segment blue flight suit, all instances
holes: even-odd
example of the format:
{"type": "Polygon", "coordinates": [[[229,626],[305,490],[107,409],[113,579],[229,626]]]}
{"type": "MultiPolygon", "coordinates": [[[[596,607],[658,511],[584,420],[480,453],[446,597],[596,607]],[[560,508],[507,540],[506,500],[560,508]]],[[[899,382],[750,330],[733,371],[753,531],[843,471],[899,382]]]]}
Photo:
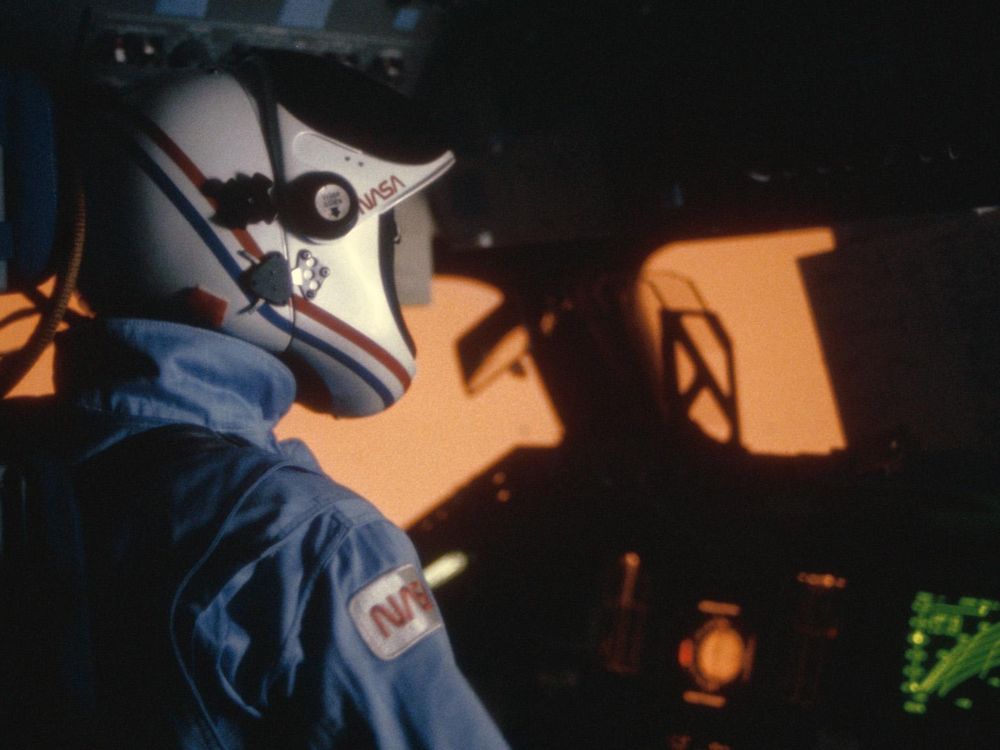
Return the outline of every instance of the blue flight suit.
{"type": "Polygon", "coordinates": [[[55,370],[57,401],[64,410],[63,447],[81,473],[79,500],[93,600],[92,622],[98,701],[114,745],[197,748],[376,746],[382,748],[503,748],[507,744],[456,666],[445,630],[409,539],[365,500],[326,477],[307,448],[299,441],[276,442],[272,429],[294,401],[295,380],[279,359],[246,342],[212,331],[156,320],[104,319],[76,327],[58,339],[55,370]],[[142,460],[123,465],[114,451],[148,440],[142,460]],[[194,425],[194,431],[171,435],[169,425],[194,425]]]}

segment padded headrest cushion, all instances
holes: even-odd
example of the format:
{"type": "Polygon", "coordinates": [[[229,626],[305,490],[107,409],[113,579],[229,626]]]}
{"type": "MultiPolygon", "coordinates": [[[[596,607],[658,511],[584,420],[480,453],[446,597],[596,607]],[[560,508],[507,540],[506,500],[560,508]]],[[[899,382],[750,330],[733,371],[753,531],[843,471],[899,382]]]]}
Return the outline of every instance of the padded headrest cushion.
{"type": "Polygon", "coordinates": [[[58,205],[58,186],[56,144],[53,101],[48,91],[37,79],[23,72],[0,69],[0,167],[3,173],[0,194],[0,291],[37,283],[48,270],[55,231],[58,205]]]}

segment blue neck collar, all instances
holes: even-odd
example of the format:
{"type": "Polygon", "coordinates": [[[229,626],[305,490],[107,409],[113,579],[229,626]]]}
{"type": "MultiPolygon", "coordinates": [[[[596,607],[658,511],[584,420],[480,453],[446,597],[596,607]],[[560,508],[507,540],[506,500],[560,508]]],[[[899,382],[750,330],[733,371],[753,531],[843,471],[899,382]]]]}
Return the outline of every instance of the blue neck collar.
{"type": "Polygon", "coordinates": [[[290,407],[295,397],[295,380],[289,369],[276,357],[251,344],[218,332],[157,320],[114,318],[93,321],[58,336],[55,366],[56,389],[61,398],[89,412],[99,412],[115,423],[142,426],[178,422],[200,425],[219,432],[237,435],[263,447],[275,447],[273,428],[290,407]]]}

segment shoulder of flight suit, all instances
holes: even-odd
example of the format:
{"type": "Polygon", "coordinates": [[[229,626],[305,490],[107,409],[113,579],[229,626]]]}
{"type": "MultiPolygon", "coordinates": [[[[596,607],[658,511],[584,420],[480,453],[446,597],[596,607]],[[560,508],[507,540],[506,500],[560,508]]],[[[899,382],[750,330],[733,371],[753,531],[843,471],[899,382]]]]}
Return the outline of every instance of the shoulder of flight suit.
{"type": "Polygon", "coordinates": [[[346,737],[366,736],[379,747],[410,748],[507,747],[492,721],[458,668],[437,607],[410,539],[366,500],[311,469],[286,465],[275,471],[246,498],[221,550],[257,548],[262,552],[231,575],[204,616],[200,634],[213,633],[209,646],[216,671],[230,697],[248,715],[277,726],[273,718],[286,716],[287,746],[334,747],[346,737]]]}
{"type": "Polygon", "coordinates": [[[278,471],[267,484],[276,492],[294,495],[308,494],[315,514],[290,532],[275,555],[275,565],[288,571],[299,565],[301,573],[291,586],[285,576],[283,638],[274,670],[261,676],[259,699],[277,713],[291,713],[303,729],[302,746],[321,748],[338,746],[347,737],[364,736],[378,747],[409,748],[503,748],[508,746],[457,666],[436,601],[424,577],[417,553],[406,534],[388,520],[370,503],[323,476],[291,470],[278,471]]]}

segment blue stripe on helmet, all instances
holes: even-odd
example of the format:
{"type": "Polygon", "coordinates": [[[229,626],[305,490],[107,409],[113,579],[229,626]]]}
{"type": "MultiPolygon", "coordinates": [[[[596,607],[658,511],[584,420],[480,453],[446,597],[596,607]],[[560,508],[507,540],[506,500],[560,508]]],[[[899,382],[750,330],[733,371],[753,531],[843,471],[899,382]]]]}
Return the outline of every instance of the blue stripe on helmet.
{"type": "MultiPolygon", "coordinates": [[[[137,144],[129,139],[128,145],[132,155],[140,167],[160,189],[196,232],[233,280],[238,282],[242,269],[202,215],[188,200],[161,167],[137,144]]],[[[254,300],[244,291],[248,304],[252,304],[254,300]]]]}
{"type": "MultiPolygon", "coordinates": [[[[396,400],[392,393],[380,379],[373,373],[344,352],[317,336],[299,328],[294,328],[292,335],[299,341],[320,351],[346,367],[366,383],[380,398],[385,408],[393,404],[396,400]]],[[[273,310],[267,309],[269,313],[274,314],[273,310]]]]}

